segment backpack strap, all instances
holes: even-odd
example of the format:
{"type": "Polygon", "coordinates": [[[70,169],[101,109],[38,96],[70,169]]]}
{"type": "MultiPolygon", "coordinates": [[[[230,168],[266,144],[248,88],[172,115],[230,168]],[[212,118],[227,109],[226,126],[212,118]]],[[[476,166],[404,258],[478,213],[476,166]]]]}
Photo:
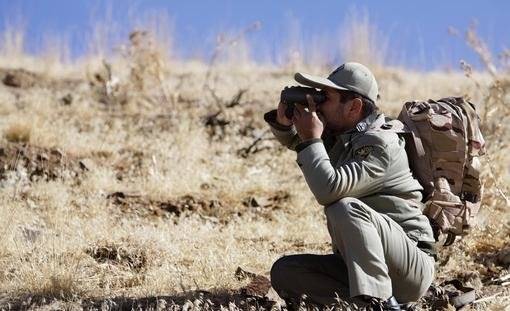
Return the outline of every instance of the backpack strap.
{"type": "MultiPolygon", "coordinates": [[[[403,109],[401,115],[405,124],[409,129],[417,151],[419,157],[421,157],[425,155],[425,150],[423,146],[423,144],[419,135],[418,129],[416,127],[414,123],[410,118],[409,114],[408,109],[403,109]]],[[[404,105],[408,106],[408,102],[404,105]]]]}
{"type": "Polygon", "coordinates": [[[455,241],[456,237],[456,235],[450,232],[447,232],[447,236],[445,242],[444,240],[443,246],[448,246],[452,245],[455,241]]]}
{"type": "Polygon", "coordinates": [[[468,305],[476,301],[476,294],[474,288],[464,286],[462,282],[456,279],[445,281],[439,285],[433,284],[430,286],[426,295],[428,300],[432,302],[432,309],[434,310],[445,309],[449,306],[453,306],[457,311],[468,305]]]}
{"type": "Polygon", "coordinates": [[[475,289],[473,288],[464,286],[461,281],[457,279],[452,280],[443,282],[441,285],[444,286],[449,285],[453,285],[457,290],[461,292],[460,294],[453,296],[449,297],[451,303],[454,307],[458,309],[475,301],[476,300],[475,289]]]}

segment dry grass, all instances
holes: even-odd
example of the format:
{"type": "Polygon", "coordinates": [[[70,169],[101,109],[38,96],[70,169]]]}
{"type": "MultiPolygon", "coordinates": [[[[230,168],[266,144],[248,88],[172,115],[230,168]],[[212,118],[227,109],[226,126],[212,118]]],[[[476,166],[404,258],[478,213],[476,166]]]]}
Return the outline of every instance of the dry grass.
{"type": "Polygon", "coordinates": [[[339,49],[343,58],[365,64],[371,68],[375,68],[383,66],[388,60],[388,41],[387,37],[379,33],[377,26],[372,22],[367,11],[351,8],[344,23],[339,39],[340,44],[339,49]]]}
{"type": "Polygon", "coordinates": [[[32,132],[32,125],[24,122],[20,122],[18,123],[14,123],[8,126],[9,127],[5,129],[4,135],[6,140],[10,142],[21,143],[28,143],[30,139],[31,132],[32,132]]]}
{"type": "MultiPolygon", "coordinates": [[[[213,308],[214,302],[236,302],[230,309],[243,308],[235,293],[245,282],[234,277],[237,266],[266,276],[272,264],[281,255],[302,252],[327,253],[330,247],[322,210],[307,189],[294,160],[295,155],[280,146],[269,136],[261,114],[275,106],[281,88],[292,82],[288,69],[234,64],[227,61],[205,63],[177,61],[166,56],[148,32],[134,32],[117,56],[105,60],[94,58],[79,64],[59,64],[63,71],[47,70],[36,74],[33,82],[15,87],[0,84],[0,127],[2,144],[0,189],[0,308],[27,306],[53,308],[136,308],[137,303],[150,308],[172,307],[172,301],[186,308],[213,308]]],[[[438,280],[461,277],[477,288],[483,297],[503,291],[497,298],[474,305],[473,310],[501,309],[510,302],[508,289],[490,280],[508,273],[508,264],[500,259],[502,250],[509,248],[510,215],[504,196],[508,192],[510,151],[507,141],[510,134],[508,103],[510,92],[508,71],[463,74],[442,72],[422,73],[384,67],[383,58],[369,57],[377,62],[376,74],[380,82],[383,110],[394,117],[404,101],[456,95],[470,95],[481,113],[490,157],[483,162],[486,191],[480,229],[443,253],[442,261],[438,265],[438,280]]],[[[18,66],[32,72],[42,60],[37,57],[16,59],[18,66]]],[[[9,52],[21,44],[15,35],[6,33],[9,52]]],[[[373,44],[368,22],[366,34],[357,51],[373,44]]],[[[1,67],[11,67],[0,61],[1,67]]]]}

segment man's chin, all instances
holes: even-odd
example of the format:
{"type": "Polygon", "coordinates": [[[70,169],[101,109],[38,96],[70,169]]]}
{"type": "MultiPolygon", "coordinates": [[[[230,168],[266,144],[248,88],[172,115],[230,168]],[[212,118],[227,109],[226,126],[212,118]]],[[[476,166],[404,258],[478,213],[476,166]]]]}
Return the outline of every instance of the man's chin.
{"type": "Polygon", "coordinates": [[[337,130],[326,124],[324,128],[324,131],[329,134],[335,134],[333,133],[337,132],[337,130]]]}
{"type": "Polygon", "coordinates": [[[340,128],[326,124],[324,130],[327,134],[334,135],[336,135],[344,132],[344,130],[340,128]]]}

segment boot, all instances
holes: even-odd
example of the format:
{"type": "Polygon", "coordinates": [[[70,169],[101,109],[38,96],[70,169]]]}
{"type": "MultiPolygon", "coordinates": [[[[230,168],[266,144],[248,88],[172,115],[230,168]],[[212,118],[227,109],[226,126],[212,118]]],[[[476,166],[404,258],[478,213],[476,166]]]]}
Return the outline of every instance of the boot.
{"type": "Polygon", "coordinates": [[[394,296],[391,296],[390,298],[384,301],[383,301],[379,299],[372,299],[368,310],[379,311],[400,311],[402,310],[400,305],[397,301],[394,296]]]}

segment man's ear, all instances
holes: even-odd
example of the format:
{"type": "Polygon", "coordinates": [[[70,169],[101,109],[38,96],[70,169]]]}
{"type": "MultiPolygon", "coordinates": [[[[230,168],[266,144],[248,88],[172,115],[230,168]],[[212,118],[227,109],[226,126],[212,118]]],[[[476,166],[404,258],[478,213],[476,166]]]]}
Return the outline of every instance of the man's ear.
{"type": "Polygon", "coordinates": [[[362,112],[363,103],[361,99],[359,98],[354,98],[350,107],[350,113],[351,115],[356,117],[361,116],[362,112]]]}

